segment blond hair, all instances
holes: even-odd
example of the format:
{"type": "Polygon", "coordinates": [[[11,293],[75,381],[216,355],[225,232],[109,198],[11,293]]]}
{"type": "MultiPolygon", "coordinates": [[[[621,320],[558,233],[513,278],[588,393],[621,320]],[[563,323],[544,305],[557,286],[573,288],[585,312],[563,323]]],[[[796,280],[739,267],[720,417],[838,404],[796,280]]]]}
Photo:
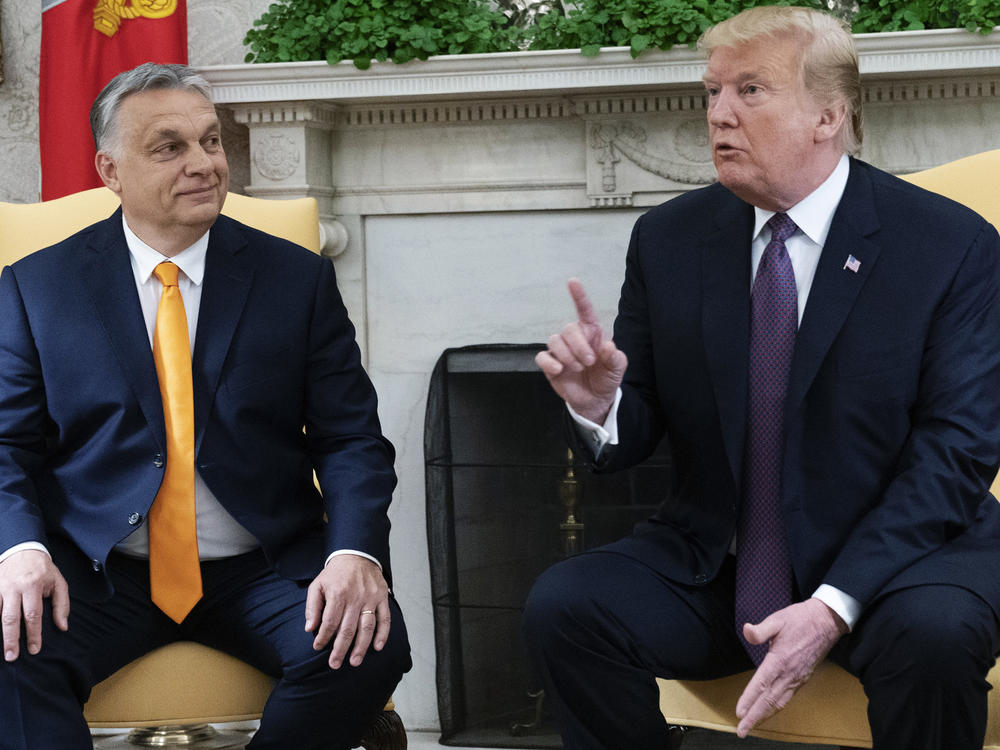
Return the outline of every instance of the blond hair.
{"type": "Polygon", "coordinates": [[[841,131],[841,146],[846,153],[858,154],[863,136],[862,92],[857,53],[848,24],[824,12],[808,8],[791,6],[760,6],[748,9],[708,29],[698,41],[698,47],[709,57],[715,48],[725,46],[738,46],[764,35],[801,37],[803,42],[801,61],[804,85],[817,102],[827,105],[843,103],[847,108],[847,116],[841,131]]]}

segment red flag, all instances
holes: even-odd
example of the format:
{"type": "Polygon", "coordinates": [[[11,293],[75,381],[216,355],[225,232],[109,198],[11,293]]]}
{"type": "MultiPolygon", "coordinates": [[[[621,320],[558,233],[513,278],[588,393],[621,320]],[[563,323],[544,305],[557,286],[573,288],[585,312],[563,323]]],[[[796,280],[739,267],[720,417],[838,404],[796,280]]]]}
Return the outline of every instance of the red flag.
{"type": "Polygon", "coordinates": [[[94,163],[95,149],[89,125],[89,109],[100,90],[117,74],[148,61],[163,63],[187,63],[187,29],[186,0],[42,0],[42,30],[39,95],[39,124],[42,177],[42,199],[47,200],[101,185],[94,163]]]}

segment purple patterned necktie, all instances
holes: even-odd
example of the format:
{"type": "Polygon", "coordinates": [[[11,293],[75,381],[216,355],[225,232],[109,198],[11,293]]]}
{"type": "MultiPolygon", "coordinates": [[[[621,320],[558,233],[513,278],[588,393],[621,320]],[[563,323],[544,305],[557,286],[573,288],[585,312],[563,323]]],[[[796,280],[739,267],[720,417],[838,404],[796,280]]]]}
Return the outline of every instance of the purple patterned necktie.
{"type": "Polygon", "coordinates": [[[797,294],[794,272],[784,241],[796,231],[795,223],[784,213],[777,213],[767,222],[772,234],[761,258],[752,289],[751,306],[752,310],[749,367],[749,420],[743,476],[743,496],[737,534],[737,562],[735,608],[737,632],[753,662],[759,665],[768,651],[768,645],[751,645],[742,638],[742,623],[758,623],[772,613],[790,604],[792,600],[792,580],[790,559],[780,513],[783,440],[784,404],[797,328],[797,294]]]}

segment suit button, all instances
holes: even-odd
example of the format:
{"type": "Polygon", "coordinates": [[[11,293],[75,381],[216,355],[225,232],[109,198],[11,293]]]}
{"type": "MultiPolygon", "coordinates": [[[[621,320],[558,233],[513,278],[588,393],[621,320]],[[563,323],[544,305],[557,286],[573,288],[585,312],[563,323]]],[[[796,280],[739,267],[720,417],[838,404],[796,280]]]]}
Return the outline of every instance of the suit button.
{"type": "Polygon", "coordinates": [[[102,569],[102,565],[100,561],[96,559],[92,559],[91,562],[92,570],[95,572],[100,572],[102,569]]]}
{"type": "Polygon", "coordinates": [[[139,524],[142,520],[142,516],[139,512],[134,512],[129,515],[128,519],[128,523],[134,526],[139,524]]]}
{"type": "Polygon", "coordinates": [[[161,454],[157,453],[154,457],[153,461],[155,468],[162,468],[164,464],[163,458],[161,454]]]}
{"type": "Polygon", "coordinates": [[[694,576],[694,583],[697,585],[701,585],[705,584],[708,580],[708,575],[701,573],[694,576]]]}

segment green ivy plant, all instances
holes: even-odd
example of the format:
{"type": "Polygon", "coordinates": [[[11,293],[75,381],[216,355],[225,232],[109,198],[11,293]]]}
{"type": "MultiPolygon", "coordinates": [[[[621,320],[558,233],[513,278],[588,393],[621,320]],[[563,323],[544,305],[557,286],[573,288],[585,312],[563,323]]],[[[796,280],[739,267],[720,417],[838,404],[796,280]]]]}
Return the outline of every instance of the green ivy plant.
{"type": "Polygon", "coordinates": [[[277,0],[256,22],[243,41],[250,49],[245,62],[280,62],[310,60],[326,60],[330,65],[350,58],[359,69],[367,69],[373,60],[401,63],[434,55],[492,52],[517,50],[521,31],[509,25],[507,17],[478,0],[287,0],[277,0]]]}
{"type": "MultiPolygon", "coordinates": [[[[250,48],[246,62],[273,62],[325,60],[331,64],[351,59],[358,68],[367,69],[373,60],[401,63],[434,55],[512,51],[518,49],[580,49],[584,55],[594,56],[605,46],[628,46],[634,58],[649,48],[668,50],[676,45],[693,45],[706,28],[749,7],[764,4],[802,5],[821,9],[849,7],[847,0],[577,0],[571,3],[517,3],[489,0],[276,0],[256,22],[243,41],[250,48]],[[521,5],[530,6],[533,24],[519,29],[512,21],[521,5]],[[548,11],[535,16],[543,5],[548,11]]],[[[851,25],[854,33],[955,27],[987,33],[1000,23],[1000,0],[859,0],[851,25]]]]}
{"type": "Polygon", "coordinates": [[[852,21],[852,29],[855,33],[917,30],[939,28],[964,28],[971,32],[987,33],[1000,24],[1000,0],[870,0],[861,4],[852,21]]]}
{"type": "MultiPolygon", "coordinates": [[[[603,46],[630,46],[632,58],[636,57],[649,47],[667,50],[676,45],[693,45],[707,28],[749,7],[764,4],[757,0],[584,0],[565,15],[550,13],[540,17],[531,33],[530,49],[569,49],[579,47],[584,56],[596,56],[603,46]]],[[[794,2],[768,3],[806,5],[811,7],[826,8],[821,0],[798,0],[794,2]]]]}

